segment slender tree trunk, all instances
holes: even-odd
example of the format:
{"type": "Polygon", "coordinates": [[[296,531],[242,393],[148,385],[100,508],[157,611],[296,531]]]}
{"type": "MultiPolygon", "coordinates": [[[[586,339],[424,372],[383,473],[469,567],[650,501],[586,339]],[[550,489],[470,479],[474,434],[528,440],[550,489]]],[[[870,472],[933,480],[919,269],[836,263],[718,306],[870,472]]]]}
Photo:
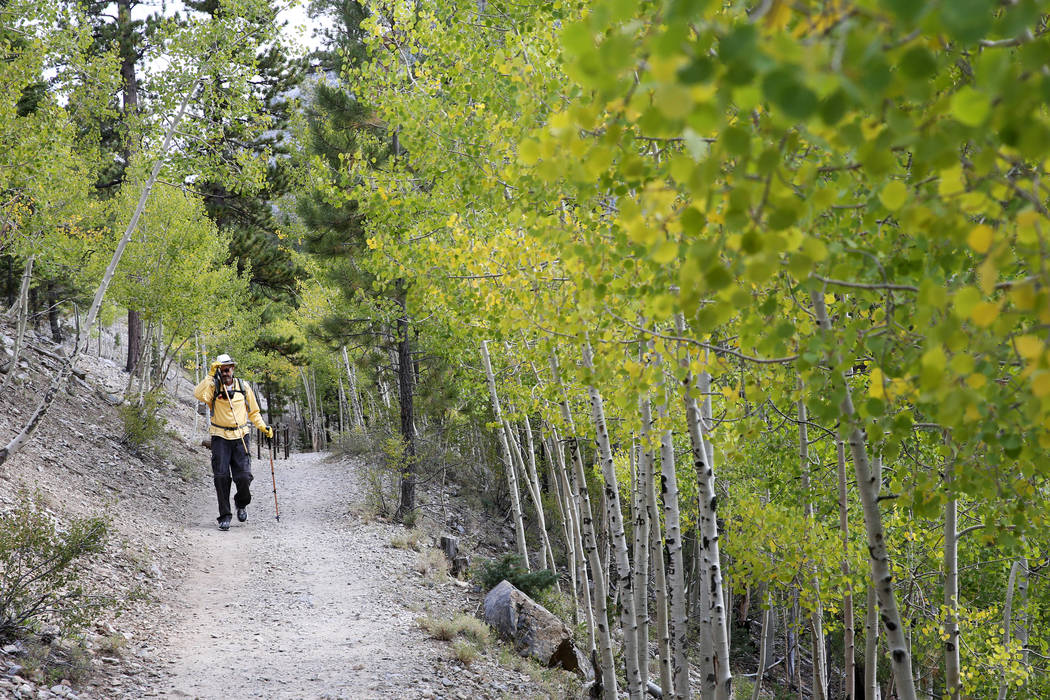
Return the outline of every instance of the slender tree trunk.
{"type": "Polygon", "coordinates": [[[608,624],[606,579],[600,558],[593,523],[593,512],[587,487],[585,466],[576,435],[572,414],[561,378],[556,355],[552,352],[550,362],[554,382],[563,394],[559,403],[563,420],[572,435],[570,439],[573,460],[573,487],[577,495],[585,554],[590,567],[594,589],[593,594],[595,628],[597,632],[603,698],[614,700],[618,697],[616,672],[611,635],[608,624]]]}
{"type": "Polygon", "coordinates": [[[943,591],[944,605],[944,621],[945,685],[946,697],[952,700],[958,700],[960,693],[960,663],[958,613],[958,543],[957,520],[957,501],[954,491],[954,459],[950,455],[945,462],[944,477],[946,492],[944,523],[944,544],[943,555],[944,575],[943,591]]]}
{"type": "MultiPolygon", "coordinates": [[[[672,681],[675,698],[691,698],[691,691],[689,685],[689,667],[687,655],[687,624],[683,556],[677,479],[672,431],[666,427],[661,433],[661,466],[662,470],[661,493],[664,510],[665,534],[665,554],[669,617],[670,646],[672,666],[672,681]]],[[[665,378],[664,401],[658,405],[658,413],[661,424],[669,425],[669,405],[671,388],[665,378]]]]}
{"type": "Polygon", "coordinates": [[[635,515],[633,537],[635,610],[638,624],[637,638],[639,673],[644,684],[649,682],[649,625],[648,602],[650,522],[646,499],[650,486],[655,459],[652,447],[651,426],[647,421],[652,421],[646,396],[639,399],[639,405],[642,423],[638,452],[636,478],[633,498],[635,515]]]}
{"type": "Polygon", "coordinates": [[[46,302],[48,306],[48,318],[53,341],[56,343],[62,343],[63,337],[59,321],[59,311],[58,307],[59,303],[55,282],[50,280],[46,284],[46,302]]]}
{"type": "MultiPolygon", "coordinates": [[[[621,599],[620,612],[621,629],[623,634],[628,696],[641,700],[645,693],[645,685],[639,671],[637,641],[637,619],[631,569],[619,495],[619,488],[602,397],[596,386],[590,385],[588,389],[592,415],[603,473],[605,498],[608,505],[610,538],[615,556],[617,580],[616,587],[621,599]]],[[[593,372],[594,366],[589,341],[585,340],[582,349],[583,365],[593,372]]]]}
{"type": "Polygon", "coordinates": [[[751,698],[751,700],[759,700],[769,651],[768,635],[767,632],[770,622],[772,602],[772,598],[767,591],[767,585],[762,583],[760,597],[762,601],[763,610],[761,623],[758,671],[756,677],[751,698]]]}
{"type": "MultiPolygon", "coordinates": [[[[812,696],[814,700],[827,700],[827,668],[822,617],[822,604],[820,598],[820,579],[814,576],[811,580],[816,594],[816,608],[811,615],[812,648],[813,660],[812,668],[813,680],[812,696]]],[[[807,528],[811,527],[814,520],[811,487],[809,455],[808,416],[804,400],[799,400],[798,405],[799,445],[799,455],[802,490],[805,495],[804,510],[807,528]]]]}
{"type": "MultiPolygon", "coordinates": [[[[852,593],[847,589],[843,599],[845,696],[847,700],[856,700],[855,675],[855,635],[853,601],[852,593]]],[[[843,558],[841,567],[844,575],[848,577],[851,573],[848,561],[849,542],[848,537],[848,512],[845,446],[843,441],[837,440],[838,487],[839,491],[839,516],[842,541],[843,558]]]]}
{"type": "Polygon", "coordinates": [[[655,457],[652,446],[656,443],[652,434],[653,421],[649,396],[645,395],[640,399],[641,439],[643,452],[647,452],[647,476],[642,485],[644,489],[644,506],[649,527],[649,544],[650,560],[654,575],[654,603],[656,611],[656,631],[661,688],[664,699],[672,697],[674,686],[671,657],[671,644],[668,614],[668,595],[665,564],[663,555],[664,545],[661,534],[661,523],[658,508],[655,467],[655,457]]]}
{"type": "Polygon", "coordinates": [[[512,516],[518,553],[521,558],[526,569],[530,567],[527,547],[514,459],[511,450],[510,436],[502,415],[496,385],[486,341],[482,341],[480,346],[482,359],[489,388],[494,417],[500,426],[498,435],[505,462],[505,468],[511,500],[512,516]]]}
{"type": "MultiPolygon", "coordinates": [[[[705,695],[720,700],[728,700],[731,696],[732,675],[730,667],[726,612],[724,598],[717,518],[717,500],[712,452],[704,430],[702,417],[694,393],[692,377],[689,375],[683,395],[691,442],[693,463],[697,475],[700,528],[702,539],[698,544],[701,548],[701,601],[707,595],[707,607],[702,612],[702,619],[707,619],[714,650],[713,666],[702,673],[705,695]]],[[[706,395],[710,385],[709,375],[704,371],[695,390],[706,395]]],[[[685,333],[684,319],[679,314],[676,318],[676,326],[680,335],[685,333]]],[[[685,354],[686,367],[689,354],[685,354]]]]}
{"type": "MultiPolygon", "coordinates": [[[[1028,575],[1026,559],[1022,558],[1012,562],[1008,578],[1003,610],[1002,632],[1002,644],[1004,649],[1009,648],[1012,642],[1014,621],[1013,612],[1016,597],[1021,597],[1023,601],[1027,593],[1027,583],[1028,575]],[[1023,596],[1018,596],[1017,592],[1023,592],[1023,596]]],[[[1004,668],[998,691],[998,700],[1006,700],[1009,689],[1009,682],[1004,668]]],[[[1023,642],[1027,642],[1027,626],[1025,623],[1023,635],[1023,642]]]]}
{"type": "Polygon", "coordinates": [[[572,553],[574,590],[582,594],[584,611],[586,619],[591,652],[597,652],[597,642],[595,632],[594,610],[587,576],[585,548],[580,524],[581,516],[581,506],[570,484],[571,479],[570,472],[567,467],[559,435],[556,429],[551,425],[551,442],[557,462],[559,480],[565,493],[565,502],[569,519],[572,553]]]}
{"type": "Polygon", "coordinates": [[[341,352],[348,379],[349,393],[349,403],[351,414],[352,425],[356,427],[364,427],[363,413],[359,395],[358,385],[355,368],[350,364],[347,351],[345,345],[341,347],[341,352]]]}
{"type": "MultiPolygon", "coordinates": [[[[527,467],[529,489],[535,508],[543,547],[540,568],[555,569],[553,550],[547,530],[546,519],[543,508],[541,489],[535,459],[535,448],[531,424],[527,414],[524,414],[523,419],[525,431],[527,461],[523,463],[523,467],[527,467]]],[[[560,585],[556,583],[556,589],[560,594],[560,585]]],[[[527,472],[523,469],[523,474],[527,472]]]]}
{"type": "Polygon", "coordinates": [[[12,355],[7,367],[7,371],[2,383],[0,383],[0,391],[5,390],[17,371],[27,324],[28,308],[28,294],[30,286],[35,256],[30,256],[26,261],[18,296],[16,303],[9,314],[13,311],[16,319],[16,330],[12,355]]]}
{"type": "MultiPolygon", "coordinates": [[[[398,517],[403,520],[416,510],[415,498],[416,480],[416,435],[414,419],[414,380],[409,322],[406,297],[402,291],[399,301],[402,314],[398,319],[398,368],[401,432],[404,443],[404,464],[401,485],[400,500],[398,508],[398,517]]],[[[400,279],[397,287],[402,288],[404,284],[400,279]]]]}
{"type": "MultiPolygon", "coordinates": [[[[864,511],[867,540],[870,555],[871,579],[876,588],[890,651],[891,666],[900,700],[917,700],[912,670],[911,657],[893,589],[893,576],[877,496],[863,432],[853,406],[850,389],[845,377],[839,373],[833,378],[844,394],[840,410],[849,438],[859,492],[864,511]]],[[[819,289],[810,292],[811,300],[818,324],[825,334],[830,334],[830,322],[827,315],[823,294],[819,289]]],[[[837,351],[829,350],[832,367],[838,367],[840,363],[837,351]]]]}

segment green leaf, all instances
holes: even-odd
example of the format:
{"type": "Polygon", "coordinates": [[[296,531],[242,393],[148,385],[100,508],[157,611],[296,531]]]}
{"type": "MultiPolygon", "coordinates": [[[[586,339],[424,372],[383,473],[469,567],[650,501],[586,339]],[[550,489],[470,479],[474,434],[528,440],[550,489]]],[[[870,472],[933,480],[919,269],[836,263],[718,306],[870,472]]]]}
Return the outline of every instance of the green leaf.
{"type": "Polygon", "coordinates": [[[976,90],[969,86],[965,86],[951,97],[950,110],[952,117],[964,125],[972,127],[980,126],[987,118],[990,108],[990,101],[988,96],[976,90]]]}
{"type": "Polygon", "coordinates": [[[594,33],[587,22],[576,22],[566,26],[562,33],[562,45],[568,54],[576,56],[581,56],[591,51],[595,48],[594,33]]]}
{"type": "Polygon", "coordinates": [[[899,62],[900,71],[904,75],[914,80],[922,80],[934,75],[937,69],[937,62],[933,55],[926,47],[919,45],[913,47],[903,54],[899,62]]]}
{"type": "Polygon", "coordinates": [[[889,211],[896,211],[907,201],[909,194],[907,186],[902,182],[898,180],[894,180],[887,184],[879,194],[879,200],[889,211]]]}

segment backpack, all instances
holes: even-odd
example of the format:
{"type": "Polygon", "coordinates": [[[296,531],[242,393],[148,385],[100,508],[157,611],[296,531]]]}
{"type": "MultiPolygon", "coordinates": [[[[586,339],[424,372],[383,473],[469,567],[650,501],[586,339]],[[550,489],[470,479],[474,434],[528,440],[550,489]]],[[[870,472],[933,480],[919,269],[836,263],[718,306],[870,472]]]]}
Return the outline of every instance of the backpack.
{"type": "Polygon", "coordinates": [[[217,398],[221,397],[225,398],[227,391],[230,395],[231,407],[233,396],[237,393],[241,393],[244,398],[246,409],[247,411],[247,394],[245,386],[240,378],[235,378],[235,387],[228,390],[224,390],[217,375],[214,380],[215,388],[210,406],[211,411],[214,416],[214,404],[217,398]]]}

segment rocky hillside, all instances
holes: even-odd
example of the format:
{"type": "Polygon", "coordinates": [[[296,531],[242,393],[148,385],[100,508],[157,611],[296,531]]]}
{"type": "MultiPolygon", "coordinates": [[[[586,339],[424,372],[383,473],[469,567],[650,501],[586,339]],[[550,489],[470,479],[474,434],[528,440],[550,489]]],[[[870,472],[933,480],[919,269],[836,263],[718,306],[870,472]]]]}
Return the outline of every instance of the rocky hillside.
{"type": "MultiPolygon", "coordinates": [[[[579,687],[574,675],[542,669],[512,653],[475,620],[483,592],[476,586],[447,577],[447,563],[424,530],[411,531],[367,516],[361,506],[360,463],[318,455],[296,455],[276,463],[283,520],[275,521],[268,461],[256,462],[250,521],[223,534],[215,528],[208,452],[200,445],[205,425],[196,417],[189,379],[171,376],[162,434],[140,449],[125,439],[125,425],[116,402],[128,380],[111,340],[103,339],[102,351],[86,357],[34,438],[0,471],[0,505],[5,513],[32,498],[60,528],[76,517],[105,516],[110,534],[103,551],[78,563],[87,592],[111,599],[80,634],[45,624],[0,650],[0,697],[134,698],[148,696],[241,697],[562,697],[579,687]]],[[[10,440],[33,409],[62,351],[46,335],[29,332],[29,345],[0,401],[0,435],[10,440]]],[[[0,343],[11,348],[10,328],[0,343]]]]}

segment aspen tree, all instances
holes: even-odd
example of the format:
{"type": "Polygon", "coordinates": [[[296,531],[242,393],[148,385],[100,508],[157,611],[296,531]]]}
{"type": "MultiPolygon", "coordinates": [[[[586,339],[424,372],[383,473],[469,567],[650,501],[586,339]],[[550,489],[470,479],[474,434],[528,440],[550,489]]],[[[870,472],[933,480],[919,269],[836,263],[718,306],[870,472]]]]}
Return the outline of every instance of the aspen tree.
{"type": "Polygon", "coordinates": [[[487,341],[482,341],[480,345],[481,355],[487,381],[492,404],[493,414],[499,427],[497,431],[505,462],[505,468],[512,508],[511,512],[518,554],[522,559],[524,567],[529,570],[529,559],[525,536],[523,519],[516,473],[515,463],[509,438],[510,434],[506,422],[502,416],[496,385],[487,346],[487,341]]]}
{"type": "MultiPolygon", "coordinates": [[[[595,426],[596,437],[605,485],[604,490],[609,516],[609,533],[615,557],[617,578],[617,590],[621,600],[621,611],[620,618],[623,637],[628,691],[631,698],[642,698],[645,693],[645,680],[639,675],[636,601],[633,589],[633,579],[622,518],[622,509],[619,496],[619,490],[602,396],[593,384],[588,386],[592,418],[595,426]]],[[[589,340],[585,340],[582,347],[583,365],[593,372],[594,366],[589,340]]]]}
{"type": "Polygon", "coordinates": [[[589,493],[587,489],[585,468],[570,407],[561,375],[556,354],[552,350],[549,360],[554,384],[562,393],[559,403],[562,419],[568,431],[574,469],[572,473],[572,488],[577,495],[584,550],[590,567],[593,586],[594,619],[601,662],[602,690],[605,698],[617,698],[617,678],[606,601],[608,591],[593,526],[594,522],[589,493]]]}

